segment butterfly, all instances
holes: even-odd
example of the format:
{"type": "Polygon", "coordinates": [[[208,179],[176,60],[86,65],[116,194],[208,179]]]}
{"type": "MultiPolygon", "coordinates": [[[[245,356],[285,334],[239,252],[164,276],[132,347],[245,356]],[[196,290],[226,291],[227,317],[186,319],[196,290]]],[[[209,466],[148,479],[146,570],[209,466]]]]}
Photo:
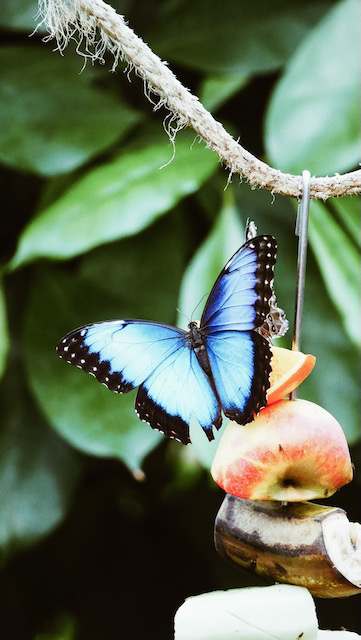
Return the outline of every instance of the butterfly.
{"type": "Polygon", "coordinates": [[[273,281],[277,247],[275,237],[268,235],[255,235],[254,231],[248,230],[247,240],[230,259],[219,275],[206,302],[200,322],[190,321],[187,331],[157,322],[138,320],[120,320],[92,323],[71,331],[57,344],[57,353],[63,359],[89,373],[111,390],[118,393],[126,393],[138,387],[135,403],[135,410],[139,418],[166,435],[186,444],[190,442],[189,423],[193,414],[210,441],[214,438],[213,428],[220,429],[222,422],[222,414],[240,424],[250,423],[265,404],[271,369],[271,351],[269,341],[272,331],[272,304],[277,313],[285,314],[276,305],[273,289],[273,281]]]}

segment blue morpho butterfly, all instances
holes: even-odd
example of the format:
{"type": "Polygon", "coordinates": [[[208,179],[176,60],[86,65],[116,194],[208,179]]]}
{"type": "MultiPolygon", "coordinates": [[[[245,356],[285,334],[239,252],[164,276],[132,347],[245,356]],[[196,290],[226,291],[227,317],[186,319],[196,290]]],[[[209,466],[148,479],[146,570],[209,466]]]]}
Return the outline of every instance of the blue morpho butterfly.
{"type": "Polygon", "coordinates": [[[223,412],[226,416],[240,424],[251,422],[255,415],[266,403],[266,394],[269,384],[271,352],[268,338],[273,334],[268,321],[274,322],[278,312],[283,330],[274,329],[274,334],[280,335],[286,331],[283,311],[277,308],[273,290],[273,272],[276,259],[276,241],[271,235],[258,235],[248,227],[247,241],[230,259],[218,277],[207,300],[200,322],[189,322],[188,331],[155,322],[140,320],[118,320],[89,324],[68,333],[58,344],[57,351],[61,358],[91,374],[112,391],[123,394],[139,386],[135,402],[135,410],[139,418],[155,429],[186,444],[190,442],[189,425],[192,413],[211,441],[214,437],[212,428],[220,429],[223,412]]]}

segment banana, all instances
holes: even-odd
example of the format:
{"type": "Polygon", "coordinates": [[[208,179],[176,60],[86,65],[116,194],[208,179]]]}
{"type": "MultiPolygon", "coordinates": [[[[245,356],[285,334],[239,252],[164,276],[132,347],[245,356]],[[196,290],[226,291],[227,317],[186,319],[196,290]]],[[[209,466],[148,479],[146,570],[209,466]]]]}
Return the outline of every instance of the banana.
{"type": "Polygon", "coordinates": [[[357,523],[350,523],[344,510],[340,508],[317,505],[309,502],[293,503],[282,503],[274,501],[250,500],[238,498],[227,494],[216,517],[215,528],[215,543],[218,553],[239,567],[250,570],[274,582],[281,582],[305,587],[315,596],[324,598],[345,597],[361,593],[361,525],[357,523]]]}

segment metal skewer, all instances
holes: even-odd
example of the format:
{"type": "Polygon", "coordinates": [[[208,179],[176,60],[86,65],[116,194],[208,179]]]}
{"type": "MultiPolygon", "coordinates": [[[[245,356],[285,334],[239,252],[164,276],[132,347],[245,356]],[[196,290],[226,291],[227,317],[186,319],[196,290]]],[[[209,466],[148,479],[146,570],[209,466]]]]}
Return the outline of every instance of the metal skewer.
{"type": "MultiPolygon", "coordinates": [[[[294,318],[294,324],[292,342],[292,350],[300,351],[302,317],[303,307],[306,269],[307,255],[308,228],[310,197],[310,181],[311,175],[308,170],[303,170],[302,175],[303,185],[301,202],[299,202],[296,223],[295,234],[299,237],[298,244],[297,278],[296,283],[295,309],[294,318]]],[[[290,399],[295,399],[296,395],[296,389],[290,395],[290,399]]]]}

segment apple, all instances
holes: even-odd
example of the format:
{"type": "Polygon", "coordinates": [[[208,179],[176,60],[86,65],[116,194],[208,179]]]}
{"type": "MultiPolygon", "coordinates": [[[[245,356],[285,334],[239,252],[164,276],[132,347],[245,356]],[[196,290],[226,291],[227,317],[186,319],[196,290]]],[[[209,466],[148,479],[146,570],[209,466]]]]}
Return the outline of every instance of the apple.
{"type": "Polygon", "coordinates": [[[284,399],[264,407],[252,423],[242,426],[230,421],[221,439],[212,464],[211,471],[214,480],[228,493],[237,497],[255,500],[302,501],[328,497],[338,489],[352,480],[353,472],[347,441],[340,425],[334,417],[320,406],[302,399],[290,400],[284,399]]]}

